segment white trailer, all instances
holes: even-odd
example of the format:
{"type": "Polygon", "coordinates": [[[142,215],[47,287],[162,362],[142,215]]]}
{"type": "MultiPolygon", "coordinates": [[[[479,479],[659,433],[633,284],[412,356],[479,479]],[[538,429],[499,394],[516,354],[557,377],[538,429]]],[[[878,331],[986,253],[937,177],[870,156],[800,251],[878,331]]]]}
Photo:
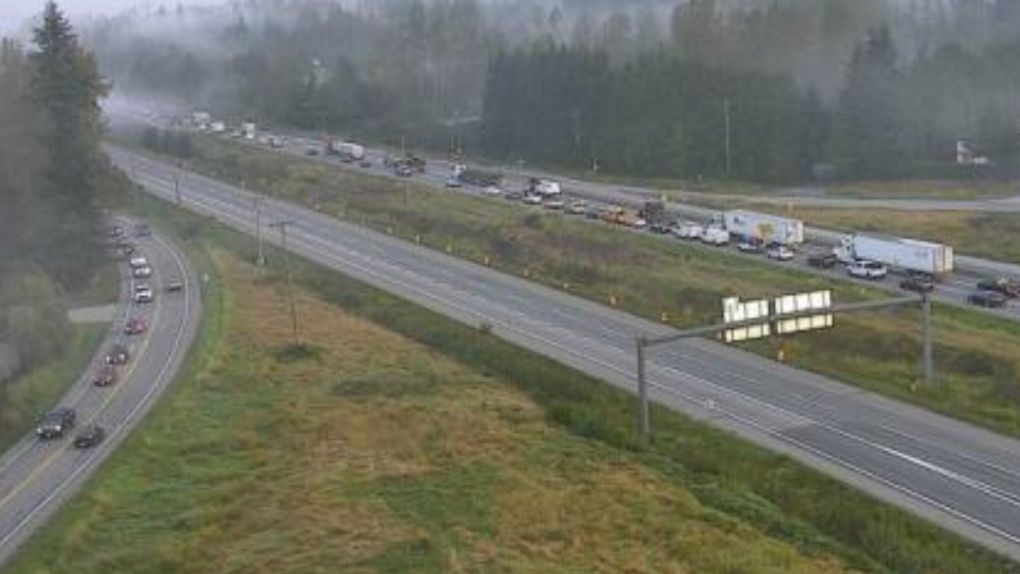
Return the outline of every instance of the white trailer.
{"type": "Polygon", "coordinates": [[[796,246],[804,243],[804,224],[800,220],[742,210],[731,210],[722,213],[721,221],[724,227],[733,235],[749,241],[765,244],[775,244],[787,246],[796,246]]]}
{"type": "Polygon", "coordinates": [[[729,244],[730,240],[730,232],[724,228],[713,225],[704,229],[700,238],[702,242],[711,245],[721,246],[729,244]]]}
{"type": "Polygon", "coordinates": [[[853,234],[842,237],[839,245],[832,251],[840,261],[847,263],[857,260],[866,260],[875,261],[900,270],[921,272],[936,277],[947,275],[954,270],[954,254],[952,246],[917,240],[873,235],[853,234]]]}
{"type": "Polygon", "coordinates": [[[210,127],[209,129],[212,133],[219,134],[226,132],[226,126],[225,122],[221,121],[214,121],[210,123],[210,127]]]}
{"type": "Polygon", "coordinates": [[[362,161],[365,157],[365,150],[364,146],[351,142],[339,140],[335,140],[330,143],[329,150],[334,154],[346,161],[362,161]]]}
{"type": "Polygon", "coordinates": [[[689,239],[693,240],[700,239],[704,231],[704,226],[700,223],[689,221],[684,221],[679,223],[675,230],[675,235],[681,239],[689,239]]]}
{"type": "Polygon", "coordinates": [[[241,130],[245,139],[252,140],[256,139],[256,130],[257,132],[256,124],[251,122],[246,122],[241,125],[241,130]]]}

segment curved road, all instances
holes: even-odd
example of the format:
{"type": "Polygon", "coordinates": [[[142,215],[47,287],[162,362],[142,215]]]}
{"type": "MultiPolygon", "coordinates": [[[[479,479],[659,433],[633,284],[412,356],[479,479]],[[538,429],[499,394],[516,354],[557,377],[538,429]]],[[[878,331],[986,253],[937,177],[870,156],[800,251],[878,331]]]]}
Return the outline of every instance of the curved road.
{"type": "MultiPolygon", "coordinates": [[[[789,455],[891,503],[914,512],[1015,559],[1020,559],[1020,442],[819,376],[793,369],[711,341],[694,340],[648,353],[648,374],[652,399],[789,455]]],[[[286,202],[264,200],[262,221],[290,220],[289,246],[299,254],[470,325],[490,324],[497,335],[629,390],[633,389],[635,336],[672,333],[669,328],[338,220],[286,202]]],[[[179,181],[182,206],[250,235],[255,231],[254,196],[246,191],[190,172],[179,181]]],[[[111,156],[148,192],[173,202],[175,198],[175,168],[122,150],[111,156]]],[[[275,234],[265,234],[266,240],[276,243],[275,234]]]]}
{"type": "Polygon", "coordinates": [[[130,278],[126,262],[122,264],[121,304],[108,336],[89,369],[60,401],[59,406],[74,408],[77,414],[77,427],[62,439],[40,441],[33,435],[26,437],[0,458],[0,564],[5,563],[34,530],[40,527],[87,479],[139,422],[175,377],[197,333],[201,306],[198,286],[193,273],[180,250],[163,238],[154,236],[131,239],[139,253],[146,255],[154,271],[153,278],[145,280],[152,285],[155,297],[151,304],[136,304],[130,296],[136,280],[130,278]],[[131,351],[130,361],[119,369],[119,379],[110,387],[93,387],[92,377],[112,344],[125,343],[131,351]],[[92,449],[75,449],[72,444],[75,433],[88,423],[97,423],[107,431],[107,439],[92,449]],[[131,336],[122,333],[128,318],[144,318],[150,326],[144,334],[131,336]],[[165,292],[164,286],[170,278],[184,280],[184,290],[174,293],[165,292]]]}

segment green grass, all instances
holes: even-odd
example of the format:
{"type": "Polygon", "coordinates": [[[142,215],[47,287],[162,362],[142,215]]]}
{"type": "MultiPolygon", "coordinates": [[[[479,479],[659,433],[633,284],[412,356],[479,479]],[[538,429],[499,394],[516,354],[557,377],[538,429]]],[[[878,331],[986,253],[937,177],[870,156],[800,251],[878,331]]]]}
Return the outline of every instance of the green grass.
{"type": "MultiPolygon", "coordinates": [[[[199,139],[191,167],[235,182],[243,175],[249,187],[312,206],[324,212],[443,251],[603,303],[613,301],[629,312],[680,327],[718,321],[720,298],[735,294],[747,299],[821,288],[833,288],[836,300],[843,302],[886,296],[879,291],[701,247],[680,243],[528,208],[515,203],[466,196],[336,169],[331,166],[212,139],[199,139]]],[[[837,328],[828,332],[745,346],[758,354],[775,358],[781,345],[790,364],[1020,438],[1020,324],[938,305],[935,320],[939,385],[927,387],[919,383],[920,342],[918,312],[874,313],[839,317],[837,328]]]]}
{"type": "Polygon", "coordinates": [[[72,328],[72,333],[63,355],[44,365],[38,367],[6,384],[0,391],[0,452],[5,451],[28,433],[42,414],[53,407],[64,393],[77,381],[96,353],[107,329],[106,325],[77,325],[72,328]]]}
{"type": "MultiPolygon", "coordinates": [[[[540,472],[560,468],[591,491],[608,480],[587,465],[593,455],[577,456],[578,439],[625,469],[635,462],[687,491],[662,523],[657,505],[623,496],[627,509],[652,537],[641,544],[626,537],[640,536],[625,528],[612,529],[611,548],[631,546],[641,554],[656,555],[669,541],[680,540],[697,562],[691,571],[765,572],[759,551],[714,545],[682,523],[688,508],[702,508],[702,519],[745,537],[760,531],[830,565],[832,559],[861,571],[910,573],[1009,572],[1018,568],[906,513],[883,504],[799,464],[664,409],[654,409],[657,433],[654,444],[643,448],[633,434],[632,397],[597,380],[340,275],[298,259],[295,269],[299,284],[349,313],[369,320],[471,368],[486,380],[482,404],[458,401],[470,388],[455,384],[451,395],[449,371],[412,352],[388,359],[392,345],[344,339],[350,328],[330,328],[327,313],[302,296],[300,308],[318,318],[309,337],[318,349],[338,344],[349,353],[372,352],[368,358],[351,358],[349,367],[332,367],[327,352],[307,364],[284,363],[231,337],[180,397],[164,405],[189,427],[185,443],[172,420],[156,420],[143,434],[142,445],[130,444],[145,480],[114,475],[107,481],[158,495],[155,511],[172,502],[195,509],[186,514],[229,516],[228,524],[248,525],[245,505],[274,504],[279,492],[264,489],[268,481],[278,487],[294,473],[276,476],[273,452],[291,449],[310,454],[302,472],[345,466],[346,462],[311,463],[354,452],[381,474],[391,467],[369,453],[396,445],[401,472],[370,483],[354,479],[322,483],[308,478],[287,488],[304,489],[315,504],[350,497],[370,505],[363,531],[379,532],[378,516],[397,517],[407,533],[342,571],[425,572],[453,571],[451,558],[470,555],[464,544],[500,534],[492,552],[498,557],[509,523],[537,535],[523,546],[541,552],[563,539],[562,521],[605,524],[602,514],[617,511],[622,497],[617,493],[570,500],[525,489],[536,482],[548,486],[562,482],[540,472]],[[501,381],[523,392],[541,411],[541,418],[569,432],[565,435],[539,430],[542,440],[512,462],[524,475],[507,473],[505,462],[449,460],[456,451],[439,430],[465,413],[493,410],[517,428],[533,428],[534,413],[523,403],[498,399],[501,381]],[[301,392],[323,388],[332,396],[373,407],[367,412],[337,414],[301,392]],[[404,411],[397,415],[379,406],[390,400],[410,401],[412,412],[421,413],[439,392],[438,420],[426,423],[404,411]],[[367,445],[341,430],[346,421],[377,437],[367,445]],[[206,426],[229,429],[226,437],[191,436],[206,426]],[[290,368],[328,369],[327,379],[291,373],[290,368]],[[442,452],[443,469],[421,463],[425,452],[442,452]],[[338,452],[317,444],[336,435],[346,439],[338,452]],[[520,495],[498,505],[499,493],[521,491],[520,495]],[[176,456],[197,457],[201,464],[178,464],[176,456]],[[187,488],[192,482],[209,480],[218,487],[187,488]],[[523,514],[499,515],[497,510],[518,507],[523,514]],[[301,435],[296,447],[284,440],[292,432],[301,435]],[[255,489],[231,504],[233,493],[255,489]],[[408,442],[407,437],[425,437],[424,445],[408,442]],[[165,478],[160,468],[175,462],[165,478]]],[[[250,239],[195,217],[179,214],[158,200],[146,199],[150,212],[189,235],[200,236],[248,261],[254,256],[250,239]]],[[[201,548],[189,533],[207,523],[221,550],[237,548],[229,530],[213,529],[218,519],[184,523],[136,512],[129,505],[119,512],[162,532],[165,548],[201,548]]],[[[273,350],[285,346],[289,334],[279,277],[255,281],[276,288],[275,318],[251,309],[251,294],[239,295],[259,337],[275,336],[273,350]]],[[[304,525],[286,516],[244,541],[245,552],[270,543],[304,557],[306,548],[286,531],[304,525]]],[[[519,436],[499,447],[488,425],[472,418],[465,430],[474,452],[518,451],[519,436]]],[[[575,556],[554,545],[557,561],[539,566],[519,558],[476,570],[520,571],[593,571],[562,566],[575,556]]],[[[51,547],[33,546],[35,560],[67,541],[55,535],[51,547]]],[[[170,564],[178,569],[196,565],[191,562],[170,564]]],[[[104,497],[110,513],[116,497],[104,497]]],[[[339,533],[333,547],[349,540],[339,533]]],[[[796,571],[793,563],[778,571],[796,571]]]]}
{"type": "MultiPolygon", "coordinates": [[[[317,318],[303,333],[316,354],[282,360],[278,352],[289,344],[289,328],[282,282],[277,275],[261,276],[229,255],[213,254],[223,272],[214,274],[224,305],[204,323],[202,351],[186,375],[139,430],[44,532],[34,538],[7,571],[12,572],[387,572],[657,572],[830,574],[858,571],[884,572],[875,562],[778,511],[745,489],[688,469],[652,453],[619,448],[556,423],[530,391],[459,363],[449,348],[431,348],[356,317],[308,293],[299,293],[300,307],[317,318]],[[756,508],[756,514],[727,511],[715,498],[756,508]],[[773,532],[761,514],[781,522],[788,532],[773,532]]],[[[466,343],[465,337],[511,358],[552,386],[596,396],[602,385],[401,302],[402,309],[466,343]]],[[[396,301],[336,275],[329,283],[365,311],[384,309],[396,301]]],[[[996,560],[975,550],[964,563],[985,572],[996,560]]],[[[310,280],[311,267],[302,265],[302,281],[310,280]]],[[[716,432],[717,439],[742,444],[716,432]]],[[[963,544],[947,537],[949,547],[963,544]]]]}

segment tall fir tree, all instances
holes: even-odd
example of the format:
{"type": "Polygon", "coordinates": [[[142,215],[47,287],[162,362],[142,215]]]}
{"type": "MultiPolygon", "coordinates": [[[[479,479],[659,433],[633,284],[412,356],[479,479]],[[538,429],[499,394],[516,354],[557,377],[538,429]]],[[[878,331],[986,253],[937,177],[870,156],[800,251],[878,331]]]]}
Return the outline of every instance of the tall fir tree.
{"type": "Polygon", "coordinates": [[[881,179],[902,175],[907,172],[907,139],[901,99],[902,81],[897,66],[897,54],[891,34],[886,27],[870,31],[866,40],[856,47],[846,74],[846,79],[836,108],[832,158],[842,178],[881,179]]]}

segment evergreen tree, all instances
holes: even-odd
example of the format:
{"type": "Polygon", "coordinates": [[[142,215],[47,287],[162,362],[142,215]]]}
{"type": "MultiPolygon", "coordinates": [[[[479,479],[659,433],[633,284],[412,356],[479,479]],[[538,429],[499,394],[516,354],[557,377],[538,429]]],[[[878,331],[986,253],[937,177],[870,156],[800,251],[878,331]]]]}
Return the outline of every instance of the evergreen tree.
{"type": "Polygon", "coordinates": [[[896,63],[897,55],[889,29],[882,28],[870,31],[867,39],[856,48],[848,68],[844,86],[840,94],[835,116],[834,136],[832,158],[842,178],[880,179],[903,175],[907,170],[906,135],[901,102],[901,79],[896,63]]]}

